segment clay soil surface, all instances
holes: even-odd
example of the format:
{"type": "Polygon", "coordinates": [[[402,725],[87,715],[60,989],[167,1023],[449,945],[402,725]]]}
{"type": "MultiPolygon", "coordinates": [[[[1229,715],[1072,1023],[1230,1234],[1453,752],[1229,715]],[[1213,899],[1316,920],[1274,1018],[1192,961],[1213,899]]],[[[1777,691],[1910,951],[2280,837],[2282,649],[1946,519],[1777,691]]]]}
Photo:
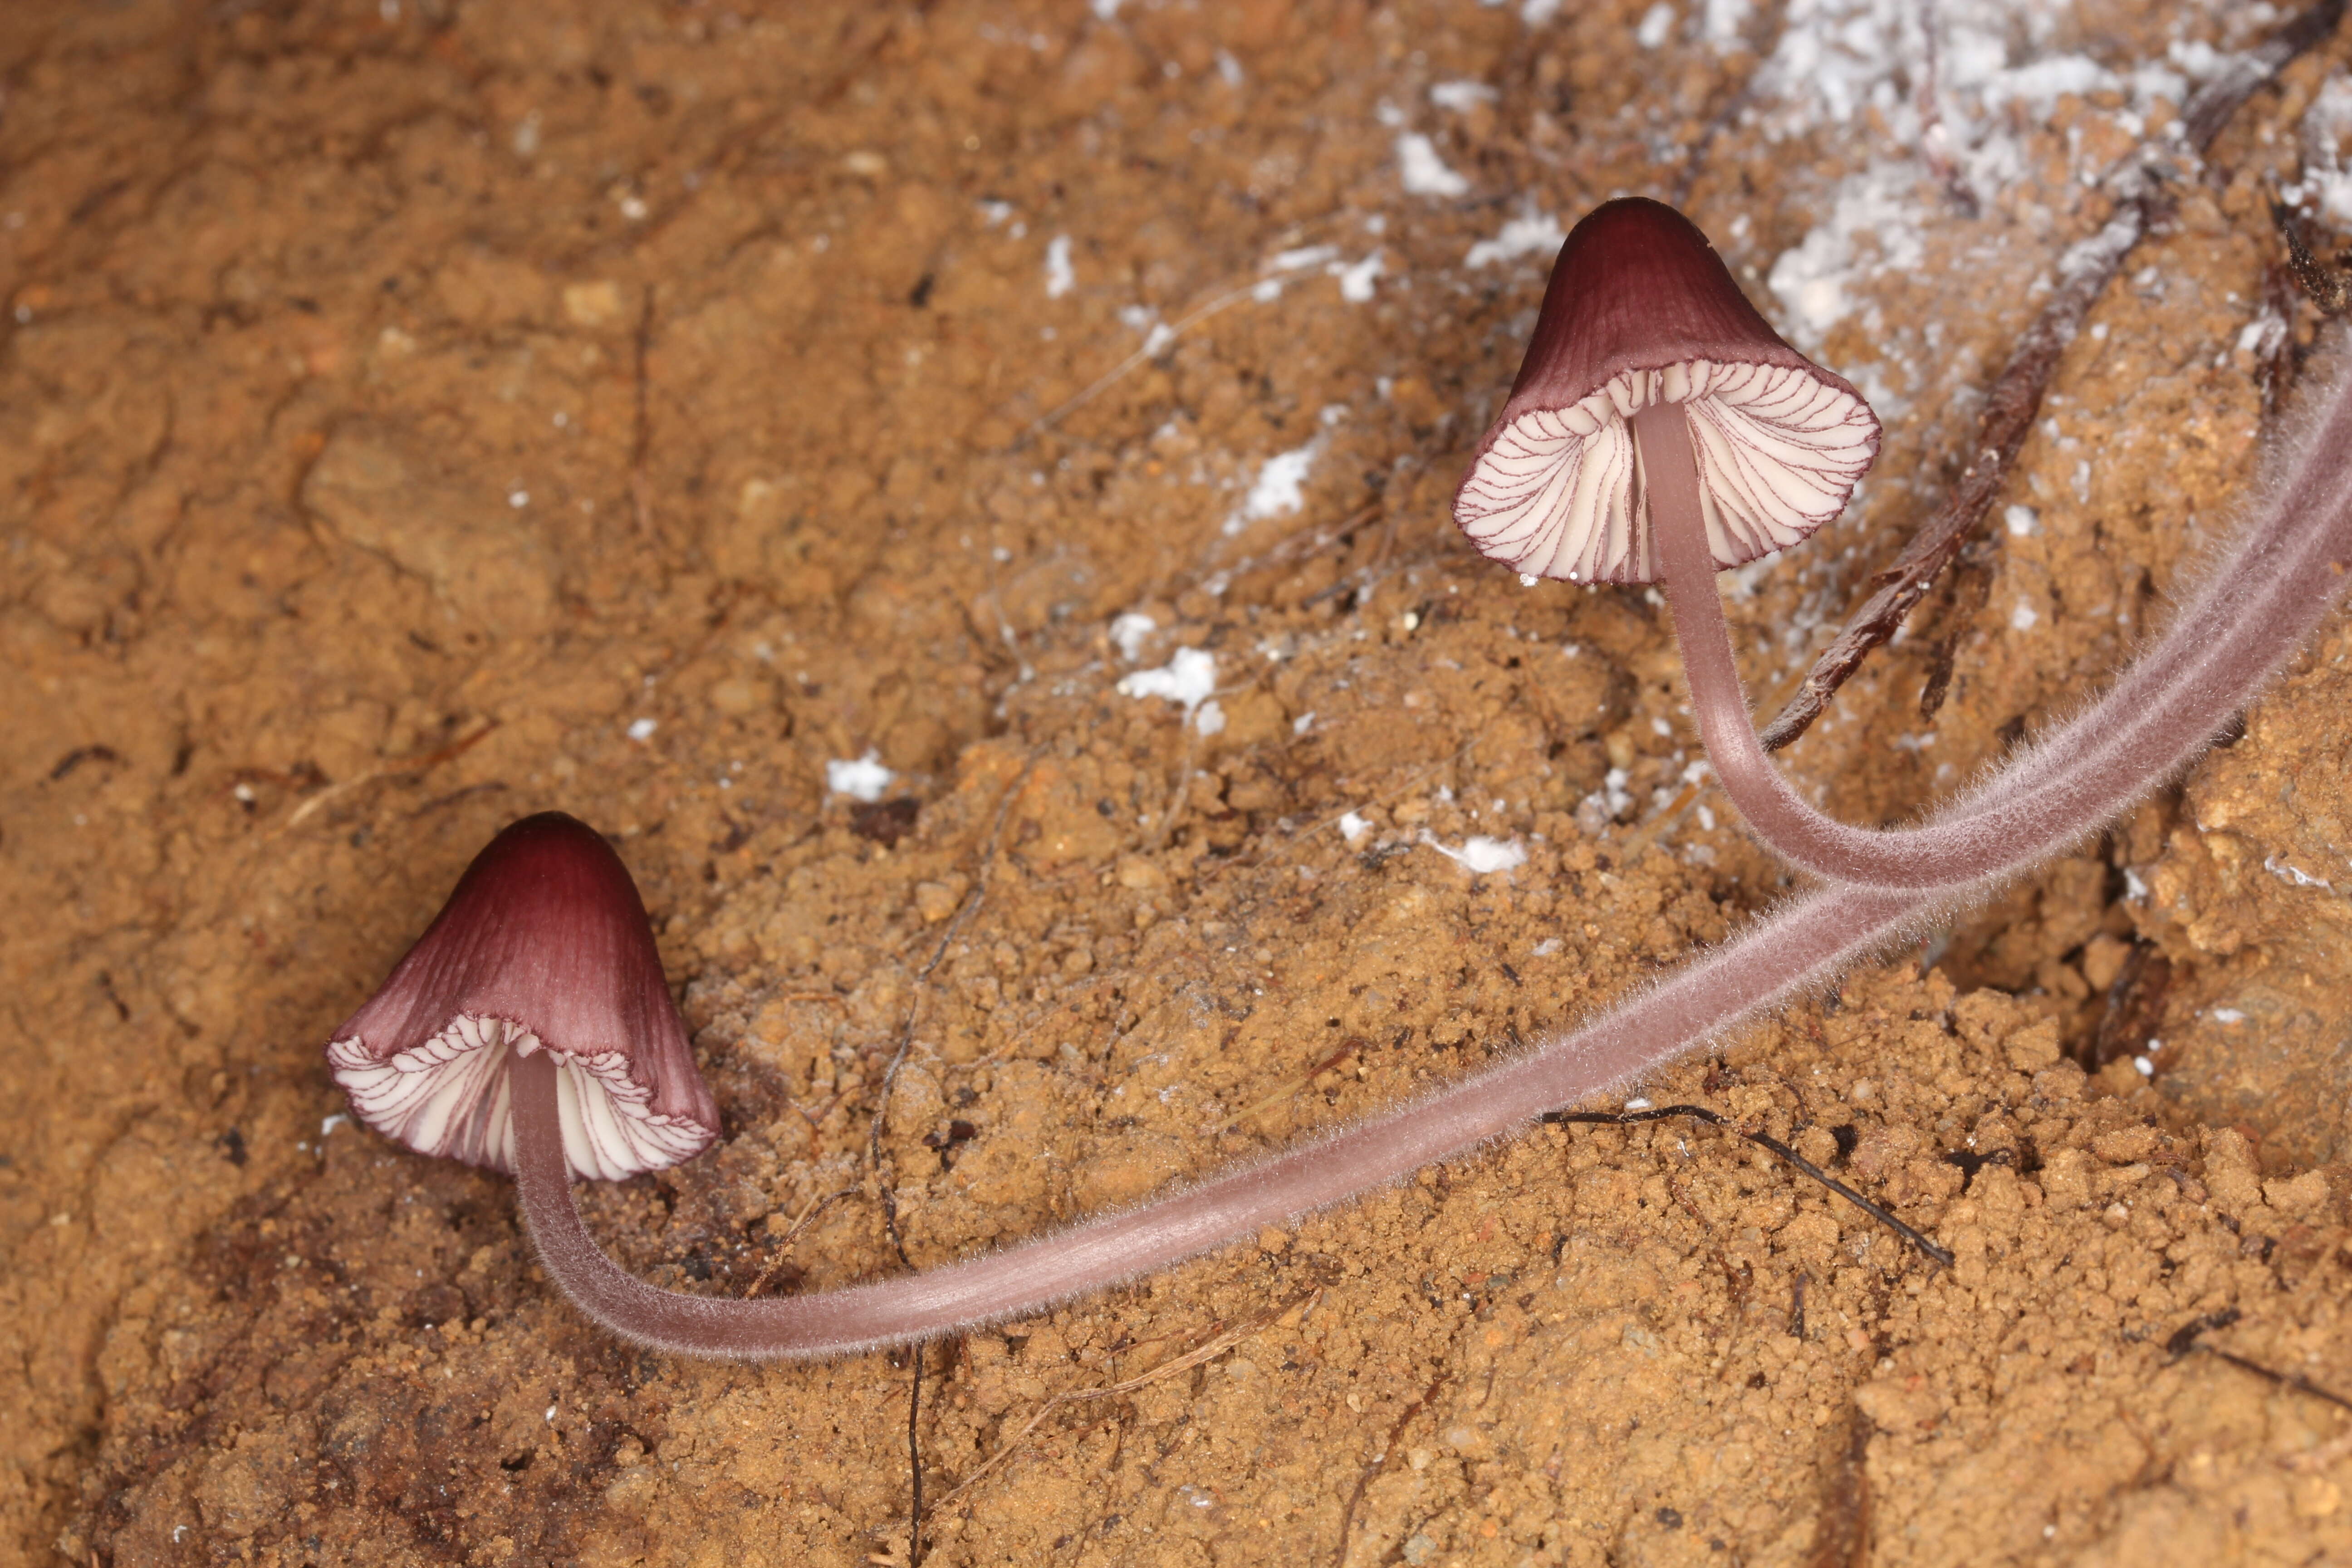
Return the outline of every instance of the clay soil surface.
{"type": "MultiPolygon", "coordinates": [[[[607,831],[644,888],[726,1135],[684,1169],[583,1193],[592,1226],[630,1269],[695,1292],[812,1291],[1013,1241],[1383,1106],[1517,1049],[1749,922],[1790,886],[1716,794],[1676,802],[1696,752],[1663,610],[1639,591],[1521,584],[1451,531],[1451,488],[1514,372],[1559,225],[1620,191],[1683,201],[1776,321],[1881,402],[1886,451],[1845,518],[1803,552],[1725,581],[1750,683],[1775,702],[1965,461],[1977,404],[2063,252],[2108,216],[2096,176],[2273,20],[2264,6],[1944,4],[1946,131],[1964,194],[1921,161],[1919,7],[1800,4],[1193,4],[13,0],[0,10],[0,1560],[30,1564],[902,1564],[910,1557],[909,1355],[747,1367],[645,1354],[583,1322],[536,1272],[504,1178],[415,1156],[347,1121],[320,1051],[503,822],[561,807],[607,831]]],[[[1952,1249],[1948,1269],[1747,1142],[1695,1124],[1548,1127],[1167,1274],[923,1352],[920,1551],[936,1564],[2297,1563],[2352,1556],[2352,1415],[2200,1349],[2349,1391],[2352,625],[2339,616],[2208,760],[2069,859],[1647,1085],[1786,1141],[1952,1249]]],[[[1896,818],[1999,758],[2111,670],[2225,523],[2316,315],[2279,286],[2267,186],[2340,179],[2352,45],[2315,48],[2241,110],[2070,349],[1990,531],[1787,764],[1849,819],[1896,818]]]]}

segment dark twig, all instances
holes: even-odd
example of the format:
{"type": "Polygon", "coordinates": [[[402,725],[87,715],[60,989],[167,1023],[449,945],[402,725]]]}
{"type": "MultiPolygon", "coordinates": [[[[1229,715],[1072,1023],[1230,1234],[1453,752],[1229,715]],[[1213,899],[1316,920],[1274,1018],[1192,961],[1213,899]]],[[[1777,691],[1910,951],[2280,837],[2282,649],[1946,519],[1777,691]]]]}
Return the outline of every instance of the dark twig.
{"type": "Polygon", "coordinates": [[[2326,316],[2341,316],[2352,308],[2352,269],[2347,269],[2341,255],[2334,264],[2321,261],[2312,249],[2302,219],[2293,207],[2273,196],[2270,202],[2271,216],[2287,249],[2287,268],[2304,292],[2326,316]]]}
{"type": "Polygon", "coordinates": [[[633,335],[635,403],[629,474],[629,489],[635,526],[642,536],[652,533],[651,485],[646,470],[652,437],[649,399],[649,363],[656,308],[655,287],[648,283],[642,299],[639,318],[633,335]]]}
{"type": "Polygon", "coordinates": [[[1540,1119],[1551,1124],[1630,1125],[1677,1117],[1694,1119],[1753,1142],[1842,1196],[1902,1237],[1923,1254],[1940,1266],[1950,1266],[1955,1259],[1951,1253],[1851,1187],[1834,1178],[1782,1142],[1764,1133],[1744,1130],[1718,1113],[1701,1106],[1686,1104],[1614,1112],[1550,1111],[1540,1119]]]}
{"type": "Polygon", "coordinates": [[[944,1508],[1007,1460],[1054,1412],[1066,1405],[1124,1396],[1152,1384],[1195,1367],[1267,1329],[1294,1310],[1310,1310],[1322,1293],[1319,1288],[1274,1306],[1174,1358],[1139,1374],[1104,1387],[1055,1393],[1042,1403],[1018,1432],[1002,1442],[996,1451],[971,1470],[933,1507],[944,1508]]]}
{"type": "Polygon", "coordinates": [[[2255,319],[2263,329],[2253,347],[2255,381],[2262,395],[2262,419],[2266,427],[2275,419],[2315,345],[2298,342],[2293,325],[2299,310],[2301,297],[2298,285],[2287,266],[2273,262],[2263,268],[2262,310],[2255,319]]]}
{"type": "Polygon", "coordinates": [[[1933,643],[1928,677],[1923,685],[1917,710],[1923,721],[1932,721],[1948,694],[1959,646],[1975,617],[1988,601],[1993,575],[1991,561],[1997,551],[1990,540],[1979,537],[1964,546],[1953,572],[1942,631],[1933,643]]]}
{"type": "Polygon", "coordinates": [[[911,1348],[912,1370],[907,1434],[911,1479],[908,1555],[909,1568],[919,1568],[923,1560],[922,1524],[924,1514],[923,1482],[919,1428],[923,1366],[927,1342],[919,1341],[911,1348]]]}
{"type": "Polygon", "coordinates": [[[1406,1426],[1427,1406],[1440,1390],[1450,1379],[1450,1373],[1441,1368],[1420,1395],[1408,1404],[1391,1425],[1380,1450],[1361,1470],[1343,1512],[1338,1547],[1331,1561],[1344,1564],[1355,1519],[1370,1483],[1385,1470],[1386,1465],[1406,1426]]]}
{"type": "Polygon", "coordinates": [[[2352,1412],[2352,1400],[2312,1382],[2299,1373],[2278,1371],[2245,1357],[2201,1342],[2204,1333],[2233,1325],[2242,1316],[2237,1309],[2230,1308],[2192,1320],[2168,1337],[2165,1349],[2175,1361],[2192,1352],[2202,1352],[2280,1387],[2303,1394],[2352,1412]]]}
{"type": "MultiPolygon", "coordinates": [[[[2114,215],[2097,234],[2074,247],[2059,262],[2057,283],[2044,307],[2019,339],[2008,363],[1989,390],[1969,460],[1943,503],[1893,563],[1869,579],[1874,591],[1811,668],[1798,692],[1759,737],[1767,752],[1783,748],[1801,735],[1874,648],[1887,642],[1985,517],[2004,485],[2036,417],[2050,378],[2090,310],[2167,205],[2167,182],[2177,171],[2180,149],[2169,137],[2158,136],[2125,157],[2102,183],[2114,202],[2114,215]]],[[[2200,155],[2245,99],[2305,50],[2335,32],[2346,0],[2321,0],[2192,95],[2183,115],[2186,145],[2200,155]]]]}

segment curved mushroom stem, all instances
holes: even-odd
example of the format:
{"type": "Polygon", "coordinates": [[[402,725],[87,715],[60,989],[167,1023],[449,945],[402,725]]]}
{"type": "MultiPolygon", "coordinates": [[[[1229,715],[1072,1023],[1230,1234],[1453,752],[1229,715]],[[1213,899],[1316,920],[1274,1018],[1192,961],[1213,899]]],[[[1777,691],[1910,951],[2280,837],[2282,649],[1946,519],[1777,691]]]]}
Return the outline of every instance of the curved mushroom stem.
{"type": "Polygon", "coordinates": [[[608,1331],[664,1350],[703,1356],[761,1359],[835,1355],[1011,1318],[1180,1262],[1269,1224],[1281,1224],[1506,1134],[1552,1110],[1612,1091],[1750,1013],[1781,1002],[1913,927],[1935,907],[1932,899],[1844,887],[1811,895],[1597,1021],[1407,1108],[1137,1207],[992,1254],[906,1276],[808,1296],[755,1300],[680,1295],[637,1280],[609,1261],[584,1227],[572,1199],[564,1156],[554,1065],[545,1050],[510,1061],[520,1207],[544,1268],[576,1307],[608,1331]]]}
{"type": "Polygon", "coordinates": [[[1917,826],[1886,830],[1859,829],[1825,816],[1798,797],[1764,753],[1752,723],[1715,583],[1686,415],[1679,405],[1651,405],[1633,416],[1659,562],[1701,736],[1722,787],[1764,844],[1798,866],[1829,879],[1891,889],[1947,889],[1997,877],[2055,851],[2100,825],[2196,755],[2289,654],[2344,584],[2343,555],[2352,549],[2352,468],[2338,455],[2352,447],[2352,400],[2340,382],[2253,527],[2157,646],[2128,668],[2105,699],[2046,737],[2035,752],[1917,826]]]}
{"type": "MultiPolygon", "coordinates": [[[[2103,698],[1982,786],[1906,834],[1877,835],[1826,824],[1871,847],[1892,843],[1907,888],[1836,885],[1795,900],[1595,1021],[1403,1109],[1127,1211],[961,1263],[815,1296],[753,1301],[686,1296],[649,1287],[612,1265],[583,1227],[571,1197],[553,1062],[543,1050],[510,1062],[522,1211],[546,1268],[582,1311],[614,1332],[667,1350],[708,1356],[762,1358],[835,1355],[1013,1317],[1179,1262],[1265,1224],[1285,1222],[1509,1132],[1544,1112],[1612,1092],[1753,1013],[1783,1002],[1964,899],[1963,880],[2020,874],[2053,846],[2085,834],[2194,752],[2325,615],[2345,585],[2352,551],[2352,378],[2340,374],[2297,433],[2294,454],[2231,549],[2168,632],[2103,698]],[[1915,873],[1940,854],[1961,869],[1937,884],[1915,873]]],[[[1661,513],[1659,536],[1679,631],[1712,685],[1711,752],[1729,719],[1761,766],[1737,681],[1699,520],[1680,410],[1636,425],[1661,513]]]]}

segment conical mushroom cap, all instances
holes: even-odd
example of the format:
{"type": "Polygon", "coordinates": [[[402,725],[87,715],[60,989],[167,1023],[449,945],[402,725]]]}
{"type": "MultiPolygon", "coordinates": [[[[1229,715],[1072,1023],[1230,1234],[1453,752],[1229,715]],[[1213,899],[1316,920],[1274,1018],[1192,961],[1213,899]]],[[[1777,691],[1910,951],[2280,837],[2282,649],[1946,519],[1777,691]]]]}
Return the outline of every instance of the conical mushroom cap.
{"type": "Polygon", "coordinates": [[[1878,450],[1880,425],[1852,384],[1810,362],[1781,340],[1749,302],[1702,232],[1671,206],[1630,197],[1601,205],[1576,226],[1558,256],[1531,342],[1509,398],[1478,448],[1454,500],[1454,520],[1482,552],[1529,574],[1584,582],[1649,583],[1657,574],[1630,415],[1655,402],[1683,404],[1688,416],[1710,545],[1718,568],[1732,567],[1797,542],[1836,516],[1878,450]]]}
{"type": "Polygon", "coordinates": [[[569,816],[548,812],[510,824],[471,862],[443,910],[379,990],[335,1033],[327,1058],[362,1121],[419,1152],[512,1172],[514,1138],[508,1068],[514,1056],[544,1049],[563,1067],[559,1078],[567,1156],[575,1175],[612,1179],[679,1163],[717,1138],[719,1118],[667,989],[646,914],[628,871],[601,836],[569,816]]]}

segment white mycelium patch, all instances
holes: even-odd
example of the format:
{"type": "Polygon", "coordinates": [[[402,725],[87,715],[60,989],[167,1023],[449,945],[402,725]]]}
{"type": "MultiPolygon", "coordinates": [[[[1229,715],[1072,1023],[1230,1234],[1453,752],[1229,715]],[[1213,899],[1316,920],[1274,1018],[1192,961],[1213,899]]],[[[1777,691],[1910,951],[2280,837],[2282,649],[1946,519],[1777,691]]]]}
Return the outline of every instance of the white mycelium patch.
{"type": "Polygon", "coordinates": [[[1707,535],[1717,564],[1731,567],[1794,543],[1835,515],[1874,455],[1875,423],[1859,400],[1792,366],[1697,362],[1664,370],[1623,372],[1569,408],[1529,411],[1512,422],[1478,462],[1456,502],[1456,521],[1486,554],[1528,574],[1577,581],[1644,582],[1655,578],[1639,457],[1627,419],[1654,402],[1681,404],[1689,418],[1707,535]]]}
{"type": "MultiPolygon", "coordinates": [[[[531,1032],[504,1018],[460,1015],[425,1044],[378,1063],[357,1037],[331,1041],[327,1054],[336,1079],[348,1092],[355,1112],[373,1129],[414,1149],[510,1172],[514,1169],[514,1136],[509,1062],[547,1047],[531,1032]]],[[[553,1049],[566,1153],[574,1176],[610,1180],[671,1166],[697,1152],[709,1142],[712,1131],[691,1121],[649,1110],[650,1090],[633,1080],[624,1052],[579,1055],[553,1049]]]]}

